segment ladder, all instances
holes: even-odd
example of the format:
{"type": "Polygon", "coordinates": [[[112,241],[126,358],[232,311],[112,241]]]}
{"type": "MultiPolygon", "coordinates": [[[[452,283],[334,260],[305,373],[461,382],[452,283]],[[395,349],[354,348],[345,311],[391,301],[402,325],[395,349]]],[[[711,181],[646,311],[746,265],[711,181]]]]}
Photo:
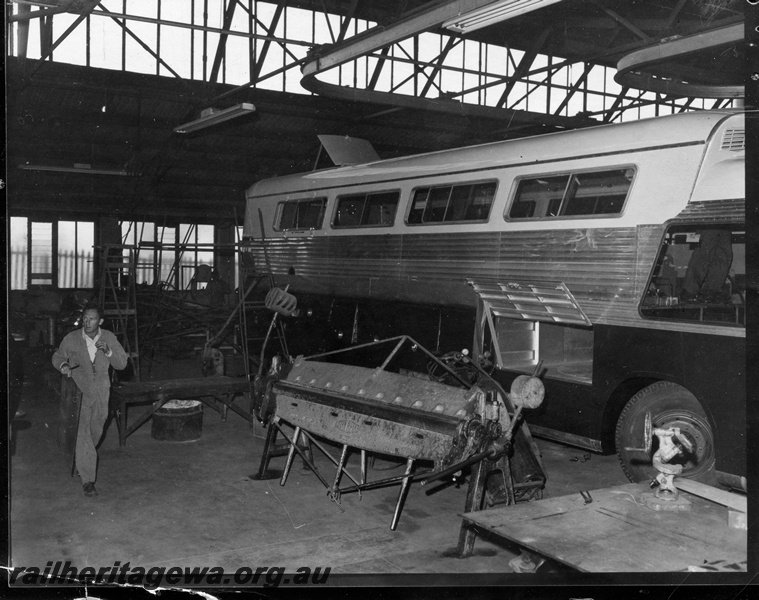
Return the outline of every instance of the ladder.
{"type": "Polygon", "coordinates": [[[275,317],[276,313],[266,308],[263,298],[266,292],[275,287],[274,277],[267,260],[263,269],[252,264],[248,265],[242,256],[242,251],[238,250],[240,254],[239,266],[238,307],[238,329],[240,333],[246,376],[250,380],[262,374],[264,349],[268,343],[278,343],[283,354],[289,356],[283,321],[275,317]],[[268,325],[268,332],[262,336],[261,324],[268,325]],[[250,329],[260,329],[256,334],[250,329]],[[256,373],[251,370],[255,365],[256,373]]]}
{"type": "Polygon", "coordinates": [[[136,254],[134,246],[119,244],[106,244],[102,249],[99,295],[99,303],[103,311],[103,316],[109,323],[111,331],[117,336],[126,353],[136,381],[140,381],[140,368],[138,334],[136,287],[136,254]]]}

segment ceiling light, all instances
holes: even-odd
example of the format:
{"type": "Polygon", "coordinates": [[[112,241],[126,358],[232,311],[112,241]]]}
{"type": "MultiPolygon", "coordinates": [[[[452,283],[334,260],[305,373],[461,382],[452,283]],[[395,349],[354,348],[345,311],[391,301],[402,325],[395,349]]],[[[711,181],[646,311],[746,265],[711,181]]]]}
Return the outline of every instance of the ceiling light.
{"type": "Polygon", "coordinates": [[[467,33],[520,15],[556,3],[562,0],[501,0],[488,5],[459,15],[444,22],[442,27],[461,33],[467,33]]]}
{"type": "Polygon", "coordinates": [[[72,166],[41,165],[27,164],[18,165],[18,168],[24,170],[57,172],[70,173],[78,173],[94,175],[125,176],[135,175],[135,173],[131,173],[126,170],[122,169],[94,168],[89,164],[83,163],[76,163],[72,166]]]}
{"type": "Polygon", "coordinates": [[[229,108],[220,110],[211,108],[202,111],[199,119],[184,124],[174,128],[174,133],[189,133],[212,126],[255,111],[255,106],[251,103],[242,103],[229,108]]]}

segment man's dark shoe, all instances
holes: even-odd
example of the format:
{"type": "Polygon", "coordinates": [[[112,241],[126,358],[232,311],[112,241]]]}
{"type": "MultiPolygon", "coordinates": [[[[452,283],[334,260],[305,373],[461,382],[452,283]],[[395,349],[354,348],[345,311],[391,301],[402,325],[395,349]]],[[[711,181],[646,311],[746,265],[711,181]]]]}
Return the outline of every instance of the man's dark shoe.
{"type": "Polygon", "coordinates": [[[98,496],[98,493],[93,482],[90,482],[83,484],[83,492],[85,496],[90,497],[98,496]]]}

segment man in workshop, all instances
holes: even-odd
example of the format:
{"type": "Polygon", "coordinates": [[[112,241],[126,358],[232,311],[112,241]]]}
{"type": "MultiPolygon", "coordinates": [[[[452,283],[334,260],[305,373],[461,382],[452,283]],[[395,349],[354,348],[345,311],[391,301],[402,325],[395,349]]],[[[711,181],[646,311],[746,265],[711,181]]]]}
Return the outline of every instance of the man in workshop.
{"type": "Polygon", "coordinates": [[[97,446],[100,441],[108,414],[110,387],[109,366],[121,371],[127,364],[127,354],[112,332],[102,329],[102,309],[93,304],[87,304],[83,310],[83,327],[65,336],[52,358],[52,363],[64,376],[72,377],[82,394],[77,431],[75,454],[75,465],[82,482],[84,495],[90,497],[98,495],[95,486],[97,467],[97,446]]]}

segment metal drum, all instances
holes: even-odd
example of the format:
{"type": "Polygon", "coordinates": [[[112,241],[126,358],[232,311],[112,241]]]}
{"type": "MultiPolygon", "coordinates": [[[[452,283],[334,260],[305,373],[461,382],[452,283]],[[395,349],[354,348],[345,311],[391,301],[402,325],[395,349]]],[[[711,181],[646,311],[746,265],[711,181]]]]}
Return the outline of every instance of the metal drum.
{"type": "Polygon", "coordinates": [[[195,400],[169,400],[160,408],[155,411],[152,418],[151,435],[154,439],[162,441],[193,441],[201,438],[202,428],[202,402],[195,400]]]}

